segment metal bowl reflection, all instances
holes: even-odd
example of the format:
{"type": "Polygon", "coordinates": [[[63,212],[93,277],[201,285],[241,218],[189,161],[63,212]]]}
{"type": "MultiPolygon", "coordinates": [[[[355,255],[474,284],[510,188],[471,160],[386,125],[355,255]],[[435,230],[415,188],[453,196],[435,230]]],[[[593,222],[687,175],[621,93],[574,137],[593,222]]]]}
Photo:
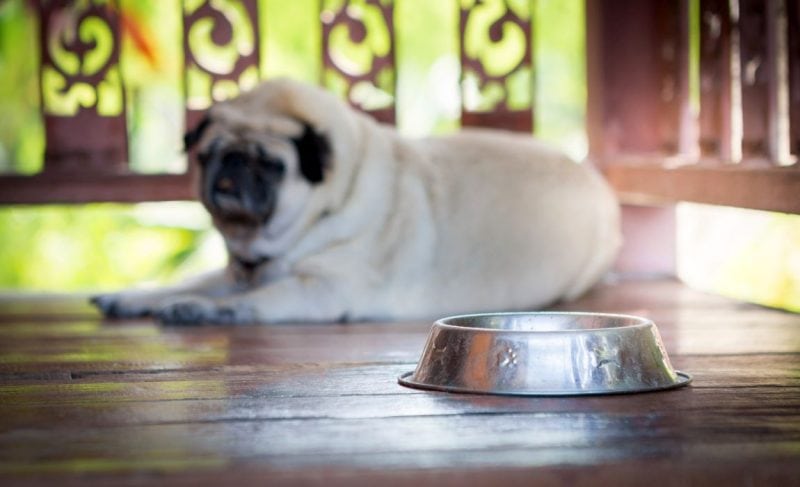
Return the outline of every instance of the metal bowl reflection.
{"type": "Polygon", "coordinates": [[[673,369],[654,323],[650,319],[625,315],[590,313],[538,312],[461,315],[440,319],[434,323],[416,369],[398,378],[401,385],[417,388],[454,392],[519,395],[572,395],[628,393],[661,390],[684,386],[692,380],[689,375],[673,369]]]}

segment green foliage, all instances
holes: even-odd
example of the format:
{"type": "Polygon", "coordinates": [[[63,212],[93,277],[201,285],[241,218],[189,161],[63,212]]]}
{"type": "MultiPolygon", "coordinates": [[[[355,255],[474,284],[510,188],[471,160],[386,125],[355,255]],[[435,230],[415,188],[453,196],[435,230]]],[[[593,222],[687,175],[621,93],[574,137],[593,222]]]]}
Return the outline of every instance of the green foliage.
{"type": "Polygon", "coordinates": [[[186,166],[186,159],[182,152],[182,135],[184,131],[183,72],[181,0],[120,0],[120,6],[140,30],[140,34],[153,50],[148,51],[134,41],[134,35],[124,35],[120,62],[125,84],[129,135],[129,156],[131,169],[141,173],[182,172],[186,166]]]}
{"type": "Polygon", "coordinates": [[[723,294],[769,306],[800,312],[800,216],[775,213],[759,212],[764,226],[756,233],[750,234],[745,237],[746,244],[728,260],[714,276],[712,289],[723,294]]]}
{"type": "Polygon", "coordinates": [[[264,77],[288,76],[293,78],[310,82],[317,82],[321,75],[320,61],[321,57],[321,37],[318,11],[321,0],[262,0],[263,7],[260,11],[261,47],[263,55],[261,61],[261,72],[264,77]]]}
{"type": "Polygon", "coordinates": [[[37,38],[36,19],[29,13],[25,0],[7,0],[0,3],[0,114],[0,173],[13,172],[27,174],[38,172],[42,166],[44,147],[44,129],[39,113],[39,86],[37,72],[39,55],[37,38]]]}
{"type": "Polygon", "coordinates": [[[764,305],[800,312],[800,215],[794,215],[716,206],[682,203],[677,206],[678,275],[684,281],[697,288],[764,305]]]}
{"type": "Polygon", "coordinates": [[[395,2],[395,26],[397,77],[397,127],[404,133],[415,136],[454,131],[458,125],[460,95],[458,91],[458,10],[455,3],[423,0],[403,0],[395,2]]]}
{"type": "Polygon", "coordinates": [[[0,209],[0,284],[0,288],[16,288],[46,290],[68,290],[109,288],[127,286],[134,282],[169,280],[189,259],[205,238],[204,228],[190,228],[149,223],[134,207],[123,205],[96,204],[81,206],[11,207],[0,209]]]}
{"type": "Polygon", "coordinates": [[[560,147],[577,159],[584,158],[588,149],[584,127],[586,98],[584,1],[536,0],[534,15],[534,44],[536,97],[535,102],[535,131],[537,136],[560,147]]]}

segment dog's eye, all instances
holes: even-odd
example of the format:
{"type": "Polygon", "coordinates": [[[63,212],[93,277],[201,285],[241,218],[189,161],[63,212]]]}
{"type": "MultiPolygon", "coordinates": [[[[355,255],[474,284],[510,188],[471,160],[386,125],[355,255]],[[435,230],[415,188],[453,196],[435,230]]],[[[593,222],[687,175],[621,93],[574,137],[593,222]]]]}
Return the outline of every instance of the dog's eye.
{"type": "Polygon", "coordinates": [[[266,160],[262,159],[262,163],[267,170],[271,172],[275,173],[282,176],[285,172],[285,164],[280,160],[271,158],[266,160]]]}
{"type": "Polygon", "coordinates": [[[285,165],[283,161],[268,154],[261,146],[257,147],[258,159],[259,163],[268,171],[282,176],[285,172],[285,165]]]}

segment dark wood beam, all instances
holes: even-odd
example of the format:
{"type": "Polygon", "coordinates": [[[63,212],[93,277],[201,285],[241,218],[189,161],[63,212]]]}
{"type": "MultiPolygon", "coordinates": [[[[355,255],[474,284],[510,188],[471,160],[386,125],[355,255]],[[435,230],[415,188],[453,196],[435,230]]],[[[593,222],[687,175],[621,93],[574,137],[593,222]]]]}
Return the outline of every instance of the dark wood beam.
{"type": "Polygon", "coordinates": [[[671,168],[649,161],[626,160],[603,165],[604,174],[615,189],[623,202],[635,204],[664,203],[683,201],[800,214],[800,170],[797,166],[782,167],[754,164],[709,165],[702,163],[671,168]]]}
{"type": "Polygon", "coordinates": [[[186,174],[178,175],[113,175],[101,174],[78,176],[47,173],[33,176],[4,176],[0,178],[0,204],[70,204],[96,202],[131,202],[185,200],[195,200],[195,193],[191,175],[186,174]]]}

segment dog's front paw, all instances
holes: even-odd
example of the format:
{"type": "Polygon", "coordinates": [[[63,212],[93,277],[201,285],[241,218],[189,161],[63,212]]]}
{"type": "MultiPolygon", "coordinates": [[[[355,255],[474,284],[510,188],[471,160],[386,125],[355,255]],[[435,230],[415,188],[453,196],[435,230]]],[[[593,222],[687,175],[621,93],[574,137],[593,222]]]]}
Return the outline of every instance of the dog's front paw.
{"type": "Polygon", "coordinates": [[[112,294],[105,294],[92,296],[89,300],[104,316],[112,318],[137,318],[151,315],[152,310],[147,304],[135,299],[131,299],[124,293],[114,293],[112,294]]]}
{"type": "Polygon", "coordinates": [[[155,313],[156,318],[163,323],[169,325],[229,324],[253,323],[255,319],[253,312],[247,308],[233,306],[221,305],[209,299],[196,296],[184,296],[168,302],[155,313]]]}

